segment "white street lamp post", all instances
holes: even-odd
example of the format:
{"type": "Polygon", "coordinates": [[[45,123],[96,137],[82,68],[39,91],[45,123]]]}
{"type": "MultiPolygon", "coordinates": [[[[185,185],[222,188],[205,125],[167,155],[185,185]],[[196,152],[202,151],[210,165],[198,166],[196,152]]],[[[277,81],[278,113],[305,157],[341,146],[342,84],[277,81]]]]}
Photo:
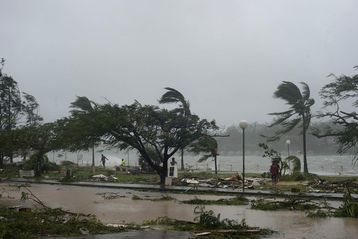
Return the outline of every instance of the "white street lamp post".
{"type": "Polygon", "coordinates": [[[245,130],[248,126],[248,124],[246,120],[241,120],[239,124],[239,125],[243,132],[243,172],[242,176],[243,184],[242,189],[244,193],[245,187],[244,189],[245,175],[245,130]]]}
{"type": "Polygon", "coordinates": [[[291,142],[290,139],[288,139],[286,140],[287,148],[287,153],[289,157],[290,155],[290,146],[291,142]]]}

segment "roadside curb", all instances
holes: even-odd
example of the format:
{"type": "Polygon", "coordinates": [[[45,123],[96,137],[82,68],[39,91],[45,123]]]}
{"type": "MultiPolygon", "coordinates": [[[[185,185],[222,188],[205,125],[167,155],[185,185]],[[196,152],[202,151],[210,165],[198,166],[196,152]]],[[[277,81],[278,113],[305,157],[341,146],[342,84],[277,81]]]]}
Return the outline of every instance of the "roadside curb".
{"type": "MultiPolygon", "coordinates": [[[[281,198],[286,198],[295,197],[307,199],[314,199],[318,200],[320,199],[336,201],[338,200],[340,201],[344,199],[344,193],[304,193],[306,194],[288,192],[280,193],[264,190],[254,190],[248,189],[244,192],[233,189],[213,188],[198,188],[194,190],[192,187],[186,186],[168,186],[165,188],[165,192],[186,193],[195,194],[195,193],[235,195],[248,196],[276,197],[281,198]]],[[[0,183],[26,183],[37,184],[60,185],[72,186],[93,187],[119,189],[141,190],[150,191],[162,191],[159,185],[141,184],[134,184],[112,183],[88,182],[60,182],[52,180],[38,180],[18,178],[13,178],[0,181],[0,183]]],[[[358,199],[358,194],[352,194],[351,196],[356,199],[358,199]]]]}

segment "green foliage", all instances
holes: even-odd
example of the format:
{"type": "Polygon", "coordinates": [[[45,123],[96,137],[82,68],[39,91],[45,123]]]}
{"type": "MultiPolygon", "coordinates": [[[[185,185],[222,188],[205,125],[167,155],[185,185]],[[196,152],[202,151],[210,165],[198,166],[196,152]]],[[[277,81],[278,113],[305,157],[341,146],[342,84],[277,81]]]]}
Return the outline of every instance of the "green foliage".
{"type": "Polygon", "coordinates": [[[264,151],[264,155],[263,153],[262,157],[270,158],[273,163],[273,161],[280,162],[281,162],[281,154],[277,151],[269,147],[267,144],[263,143],[259,143],[259,147],[263,149],[264,151]]]}
{"type": "MultiPolygon", "coordinates": [[[[166,175],[168,159],[172,157],[178,150],[183,148],[207,133],[209,130],[217,128],[214,121],[201,120],[197,115],[189,114],[188,109],[184,113],[176,108],[172,110],[162,109],[153,105],[143,105],[136,101],[133,104],[120,106],[109,103],[101,105],[94,103],[83,97],[76,100],[75,108],[81,110],[72,111],[71,118],[61,120],[63,127],[60,135],[62,135],[64,146],[73,148],[70,150],[82,149],[101,140],[109,144],[122,150],[129,149],[136,149],[138,152],[148,164],[152,168],[160,175],[161,183],[164,184],[164,179],[166,175]],[[148,149],[155,152],[155,157],[151,156],[148,149]]],[[[168,91],[178,94],[178,92],[168,87],[168,91]]],[[[170,102],[172,102],[172,96],[166,95],[165,99],[171,98],[170,102]]]]}
{"type": "Polygon", "coordinates": [[[168,195],[163,195],[159,198],[142,198],[136,195],[133,195],[132,198],[132,200],[147,200],[156,202],[157,201],[171,201],[176,199],[168,195]]]}
{"type": "MultiPolygon", "coordinates": [[[[350,76],[344,75],[338,77],[333,74],[329,75],[333,78],[333,82],[326,85],[321,89],[320,94],[324,101],[324,105],[328,110],[325,112],[321,112],[318,116],[330,119],[337,127],[329,127],[323,130],[315,129],[314,135],[320,138],[332,136],[336,138],[336,140],[340,146],[338,152],[343,153],[353,149],[356,156],[358,156],[358,151],[354,150],[358,142],[358,114],[351,109],[347,110],[343,110],[345,102],[352,103],[352,107],[357,108],[358,106],[358,74],[350,76]]],[[[358,69],[357,65],[355,68],[358,69]]]]}
{"type": "Polygon", "coordinates": [[[237,196],[237,197],[227,199],[209,200],[205,200],[196,198],[194,199],[182,201],[181,202],[185,204],[189,204],[208,205],[247,205],[249,202],[250,201],[246,198],[241,196],[237,196]]]}
{"type": "Polygon", "coordinates": [[[299,158],[293,155],[291,155],[289,156],[284,160],[290,164],[290,169],[292,170],[293,174],[297,173],[301,171],[301,163],[299,158]]]}
{"type": "Polygon", "coordinates": [[[3,166],[4,159],[9,159],[10,163],[16,155],[24,156],[30,150],[30,146],[24,141],[18,142],[21,137],[17,137],[18,135],[17,129],[24,127],[23,121],[26,127],[31,127],[40,123],[43,119],[37,114],[38,108],[38,104],[33,96],[24,92],[21,92],[17,83],[12,77],[7,75],[2,72],[5,60],[3,58],[0,63],[1,64],[0,73],[0,168],[4,167],[3,166]]]}
{"type": "Polygon", "coordinates": [[[174,88],[166,87],[167,92],[163,94],[159,101],[160,104],[173,103],[180,103],[181,105],[180,107],[175,109],[174,111],[177,113],[184,115],[189,115],[191,114],[190,109],[190,104],[180,92],[174,88]]]}
{"type": "Polygon", "coordinates": [[[74,162],[65,160],[63,161],[61,161],[61,166],[69,168],[73,168],[77,166],[76,165],[74,162]]]}
{"type": "Polygon", "coordinates": [[[194,213],[198,215],[195,219],[194,217],[194,221],[196,221],[202,226],[205,228],[215,229],[221,227],[219,226],[223,226],[223,222],[221,222],[220,218],[220,214],[218,214],[215,216],[213,210],[205,211],[205,207],[200,206],[196,206],[194,210],[194,213]]]}
{"type": "MultiPolygon", "coordinates": [[[[161,217],[154,220],[146,220],[143,225],[162,225],[171,226],[174,230],[191,231],[198,231],[218,229],[224,229],[233,230],[233,233],[234,237],[228,237],[231,238],[242,238],[243,235],[246,234],[245,230],[253,229],[248,226],[244,220],[240,223],[235,220],[226,219],[220,220],[220,214],[215,215],[212,210],[205,210],[205,207],[201,206],[197,206],[194,210],[194,214],[197,215],[194,219],[195,223],[185,221],[170,219],[166,217],[161,217]]],[[[269,233],[269,230],[258,230],[260,234],[265,234],[269,233]]],[[[218,235],[222,235],[219,231],[218,235]]],[[[230,236],[229,234],[225,236],[230,236]]]]}
{"type": "Polygon", "coordinates": [[[24,162],[23,169],[26,170],[37,170],[38,168],[39,160],[41,160],[41,164],[40,164],[42,172],[43,171],[48,171],[59,170],[59,166],[58,165],[54,163],[49,161],[48,157],[45,155],[39,155],[39,153],[34,153],[36,154],[31,155],[30,159],[24,162]]]}
{"type": "Polygon", "coordinates": [[[168,195],[163,195],[159,198],[155,198],[150,200],[153,201],[171,201],[176,199],[168,195]]]}
{"type": "Polygon", "coordinates": [[[252,209],[263,210],[307,210],[319,209],[320,207],[318,204],[309,200],[305,200],[297,198],[290,198],[282,201],[274,201],[262,199],[254,200],[251,203],[251,207],[252,209]]]}
{"type": "MultiPolygon", "coordinates": [[[[152,161],[157,165],[159,165],[161,162],[161,160],[155,149],[152,147],[146,147],[146,150],[147,154],[152,161]]],[[[142,155],[139,154],[138,163],[142,170],[142,171],[147,172],[154,172],[154,170],[145,159],[142,155]]]]}
{"type": "Polygon", "coordinates": [[[204,153],[208,153],[206,154],[205,154],[200,158],[198,162],[202,162],[206,160],[211,157],[216,157],[218,154],[218,144],[216,140],[216,139],[209,135],[205,135],[201,137],[196,141],[191,144],[190,147],[189,151],[194,153],[197,154],[204,153]]]}
{"type": "Polygon", "coordinates": [[[274,113],[269,114],[277,117],[274,121],[269,127],[272,127],[276,125],[280,125],[281,129],[277,130],[274,135],[267,140],[272,141],[279,139],[283,135],[292,130],[297,126],[300,126],[302,128],[303,142],[304,166],[304,172],[308,174],[308,169],[306,155],[306,132],[310,124],[312,116],[311,113],[311,107],[314,103],[314,100],[310,96],[310,90],[307,84],[301,81],[303,87],[302,92],[293,82],[283,81],[278,87],[274,93],[274,97],[282,99],[289,105],[289,109],[287,111],[274,113]]]}
{"type": "Polygon", "coordinates": [[[275,162],[279,164],[279,175],[282,175],[282,170],[287,167],[287,166],[283,160],[282,162],[281,154],[275,150],[269,147],[267,144],[263,143],[259,143],[259,147],[263,149],[264,151],[264,155],[263,153],[262,157],[270,158],[272,163],[275,162]]]}
{"type": "Polygon", "coordinates": [[[331,216],[331,215],[327,210],[317,209],[318,210],[309,211],[307,214],[308,217],[315,218],[325,218],[331,216]]]}
{"type": "Polygon", "coordinates": [[[143,199],[136,195],[133,195],[132,198],[132,200],[143,200],[143,199]]]}
{"type": "Polygon", "coordinates": [[[301,83],[303,87],[302,93],[299,88],[292,82],[285,81],[279,85],[277,89],[274,93],[274,97],[282,99],[287,102],[290,107],[288,111],[281,112],[275,113],[270,113],[270,115],[278,116],[274,123],[269,126],[271,127],[277,125],[284,126],[281,130],[277,131],[275,136],[271,139],[276,139],[282,135],[290,131],[295,127],[303,120],[303,130],[307,129],[310,123],[311,115],[310,111],[310,107],[314,104],[314,100],[310,98],[310,91],[308,85],[302,81],[301,83]],[[290,119],[294,117],[294,119],[290,119]]]}
{"type": "Polygon", "coordinates": [[[352,198],[350,191],[347,188],[347,192],[345,193],[343,205],[338,209],[336,210],[335,215],[335,216],[340,217],[351,217],[358,218],[358,200],[352,198]]]}
{"type": "Polygon", "coordinates": [[[37,238],[44,235],[63,236],[76,236],[81,235],[80,230],[88,230],[90,234],[101,234],[106,233],[123,232],[122,228],[107,227],[98,221],[95,217],[81,214],[75,214],[64,211],[60,209],[41,209],[41,210],[17,212],[6,208],[0,207],[0,217],[6,218],[0,221],[0,238],[37,238]]]}

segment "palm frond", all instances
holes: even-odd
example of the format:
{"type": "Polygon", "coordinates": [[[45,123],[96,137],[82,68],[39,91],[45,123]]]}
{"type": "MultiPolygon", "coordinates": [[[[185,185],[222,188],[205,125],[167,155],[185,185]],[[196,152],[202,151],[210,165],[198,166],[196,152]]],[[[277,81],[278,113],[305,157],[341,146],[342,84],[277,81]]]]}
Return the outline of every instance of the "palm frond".
{"type": "Polygon", "coordinates": [[[305,101],[309,100],[310,96],[310,90],[308,85],[304,82],[300,82],[300,83],[303,87],[302,95],[303,99],[303,101],[305,101]]]}
{"type": "Polygon", "coordinates": [[[301,122],[301,118],[297,118],[293,119],[289,121],[282,123],[283,128],[280,130],[276,132],[276,134],[281,135],[285,134],[290,131],[294,128],[301,122]]]}
{"type": "Polygon", "coordinates": [[[285,115],[293,113],[293,110],[287,110],[289,111],[279,112],[270,113],[267,115],[275,115],[273,116],[280,115],[285,115]]]}
{"type": "Polygon", "coordinates": [[[276,119],[275,119],[273,123],[268,126],[269,127],[271,127],[282,124],[295,114],[292,110],[291,112],[288,112],[290,113],[280,115],[280,117],[279,117],[276,119]]]}
{"type": "Polygon", "coordinates": [[[300,90],[294,83],[286,81],[282,81],[284,82],[280,84],[277,89],[274,93],[274,97],[283,99],[284,100],[288,103],[286,104],[293,105],[297,103],[297,101],[298,101],[302,99],[302,96],[300,90]]]}
{"type": "Polygon", "coordinates": [[[166,88],[167,92],[165,92],[162,96],[159,101],[159,103],[163,104],[164,103],[174,103],[181,102],[185,101],[185,99],[183,95],[177,90],[173,88],[167,87],[166,88]]]}
{"type": "Polygon", "coordinates": [[[206,154],[208,155],[204,155],[200,157],[198,161],[199,163],[202,162],[206,161],[206,160],[212,156],[211,154],[206,154]]]}
{"type": "Polygon", "coordinates": [[[73,102],[71,103],[70,108],[72,108],[71,113],[80,113],[91,112],[94,110],[93,105],[94,104],[95,106],[95,103],[89,100],[87,97],[83,96],[77,96],[77,99],[73,102]]]}
{"type": "Polygon", "coordinates": [[[171,103],[180,103],[182,107],[182,113],[189,115],[191,114],[190,110],[190,106],[189,101],[187,101],[183,95],[177,90],[173,88],[169,87],[166,87],[167,92],[165,92],[162,96],[159,101],[160,104],[171,103]]]}

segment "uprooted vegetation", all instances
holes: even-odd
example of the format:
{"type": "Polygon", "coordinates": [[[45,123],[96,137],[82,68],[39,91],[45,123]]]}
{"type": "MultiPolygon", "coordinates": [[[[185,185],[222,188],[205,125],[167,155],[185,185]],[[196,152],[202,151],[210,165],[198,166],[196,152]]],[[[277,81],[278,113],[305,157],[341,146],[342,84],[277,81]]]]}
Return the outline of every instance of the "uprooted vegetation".
{"type": "Polygon", "coordinates": [[[314,202],[310,200],[307,200],[293,197],[293,198],[286,199],[281,201],[264,199],[253,200],[251,203],[251,207],[252,209],[265,210],[310,210],[317,209],[321,208],[320,203],[314,202]]]}
{"type": "Polygon", "coordinates": [[[215,215],[212,210],[205,210],[205,206],[197,206],[194,210],[195,217],[194,222],[172,219],[165,217],[160,217],[154,220],[148,220],[144,222],[144,225],[148,225],[152,226],[155,225],[162,226],[168,229],[183,231],[189,231],[193,232],[201,238],[209,239],[210,238],[230,238],[234,239],[239,238],[257,238],[264,235],[272,234],[274,232],[268,229],[263,229],[256,227],[251,227],[246,224],[245,220],[242,220],[240,224],[237,220],[224,219],[220,219],[220,214],[215,215]]]}
{"type": "Polygon", "coordinates": [[[331,207],[325,200],[319,202],[312,200],[306,200],[293,197],[281,201],[266,199],[260,199],[251,201],[251,208],[259,210],[295,210],[306,211],[307,216],[312,217],[349,217],[358,218],[358,200],[352,197],[351,192],[347,187],[346,191],[342,205],[338,208],[331,207]]]}
{"type": "Polygon", "coordinates": [[[23,189],[21,192],[21,200],[30,200],[40,207],[34,209],[18,207],[8,207],[0,206],[0,238],[37,238],[40,236],[75,236],[91,234],[100,234],[122,232],[128,228],[137,229],[137,226],[127,225],[124,227],[117,227],[107,226],[103,224],[93,215],[88,215],[69,212],[59,208],[53,209],[47,206],[31,191],[27,185],[15,185],[19,189],[23,189]]]}
{"type": "Polygon", "coordinates": [[[358,193],[358,183],[356,178],[341,178],[343,177],[337,178],[332,178],[318,177],[316,174],[313,178],[313,181],[309,183],[309,187],[311,187],[314,191],[321,192],[335,192],[333,193],[340,192],[345,192],[347,187],[349,188],[350,192],[354,193],[358,193]]]}
{"type": "Polygon", "coordinates": [[[311,210],[308,214],[309,217],[349,217],[358,218],[358,200],[353,198],[350,191],[348,190],[345,194],[343,204],[338,208],[337,209],[333,208],[325,207],[327,208],[322,208],[312,211],[311,210]]]}
{"type": "Polygon", "coordinates": [[[133,195],[132,198],[132,200],[142,200],[157,201],[171,201],[176,199],[168,195],[162,195],[161,197],[157,198],[152,198],[146,197],[148,198],[142,198],[136,195],[133,195]]]}
{"type": "Polygon", "coordinates": [[[87,234],[100,234],[109,233],[122,232],[126,229],[119,227],[110,227],[103,224],[93,215],[76,214],[74,213],[64,211],[60,209],[53,209],[47,208],[37,209],[33,211],[29,210],[19,211],[0,206],[0,238],[38,238],[38,236],[47,236],[49,235],[54,236],[58,235],[65,236],[75,236],[87,234]]]}
{"type": "Polygon", "coordinates": [[[237,196],[237,197],[225,199],[211,200],[206,200],[197,198],[189,200],[181,201],[182,203],[187,204],[209,205],[245,205],[249,204],[249,200],[246,198],[241,196],[237,196]]]}

